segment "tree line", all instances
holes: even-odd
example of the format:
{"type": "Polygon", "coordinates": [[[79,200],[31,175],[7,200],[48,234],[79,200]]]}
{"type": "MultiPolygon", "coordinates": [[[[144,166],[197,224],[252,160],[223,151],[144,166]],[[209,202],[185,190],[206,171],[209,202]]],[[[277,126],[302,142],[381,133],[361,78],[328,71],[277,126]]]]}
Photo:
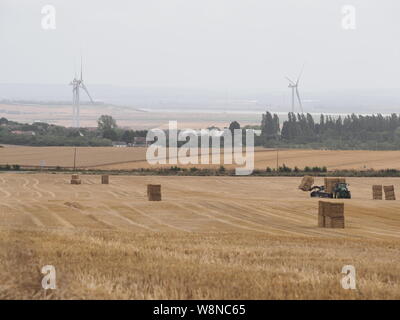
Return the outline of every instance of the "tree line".
{"type": "Polygon", "coordinates": [[[5,118],[0,118],[0,144],[24,145],[37,146],[111,146],[113,141],[122,141],[128,143],[133,143],[135,137],[144,137],[148,134],[146,130],[129,130],[118,127],[115,119],[108,115],[102,115],[98,120],[98,124],[96,128],[71,128],[50,124],[43,122],[37,122],[30,124],[11,121],[5,118]]]}
{"type": "MultiPolygon", "coordinates": [[[[261,129],[262,135],[255,137],[255,144],[259,146],[272,147],[305,148],[393,150],[400,150],[400,115],[395,114],[387,115],[378,114],[374,115],[357,115],[353,114],[344,116],[320,115],[318,119],[309,114],[297,114],[290,112],[287,119],[281,125],[279,115],[266,111],[262,116],[261,124],[257,126],[246,126],[242,129],[261,129]]],[[[5,118],[0,118],[0,143],[7,144],[41,146],[111,146],[113,141],[121,141],[133,144],[135,137],[146,137],[148,130],[131,130],[118,127],[116,120],[112,116],[103,115],[98,119],[96,128],[71,128],[40,122],[36,122],[32,124],[19,123],[5,118]]],[[[229,124],[229,130],[240,129],[240,125],[236,120],[229,124]]]]}
{"type": "Polygon", "coordinates": [[[261,127],[262,135],[257,141],[259,145],[263,145],[267,147],[279,146],[298,147],[312,147],[336,149],[400,149],[400,116],[396,114],[385,116],[381,114],[371,115],[357,115],[353,114],[344,116],[320,115],[319,121],[315,121],[311,114],[302,114],[288,113],[288,119],[280,126],[278,116],[267,111],[262,117],[261,127]]]}

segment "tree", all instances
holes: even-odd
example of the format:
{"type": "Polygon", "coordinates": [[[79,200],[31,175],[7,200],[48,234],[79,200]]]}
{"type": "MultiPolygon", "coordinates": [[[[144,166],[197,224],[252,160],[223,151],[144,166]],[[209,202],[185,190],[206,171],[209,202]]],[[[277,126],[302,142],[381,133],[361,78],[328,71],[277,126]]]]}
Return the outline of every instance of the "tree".
{"type": "Polygon", "coordinates": [[[280,127],[279,118],[277,114],[272,115],[269,111],[266,111],[266,113],[262,115],[262,119],[261,126],[262,136],[261,141],[264,141],[264,145],[266,146],[270,146],[275,143],[275,141],[279,139],[280,127]]]}
{"type": "Polygon", "coordinates": [[[0,125],[7,124],[9,123],[8,119],[7,119],[3,117],[1,118],[0,119],[0,125]]]}
{"type": "Polygon", "coordinates": [[[240,129],[240,124],[236,121],[234,121],[230,123],[229,128],[229,129],[232,133],[233,134],[235,129],[240,129]]]}
{"type": "MultiPolygon", "coordinates": [[[[230,123],[229,128],[230,131],[232,136],[232,147],[239,141],[235,139],[235,130],[240,129],[240,124],[236,121],[234,121],[230,123]]],[[[242,138],[241,140],[243,140],[243,133],[241,134],[242,138]]]]}
{"type": "Polygon", "coordinates": [[[134,139],[135,135],[134,131],[132,130],[125,130],[123,134],[122,135],[121,140],[127,143],[132,143],[134,139]]]}
{"type": "Polygon", "coordinates": [[[277,114],[274,114],[273,118],[274,126],[274,130],[277,136],[280,132],[280,122],[279,118],[277,114]]]}
{"type": "Polygon", "coordinates": [[[112,116],[108,115],[101,115],[98,120],[98,129],[101,133],[103,138],[110,139],[111,141],[115,141],[118,139],[118,135],[116,131],[117,126],[116,121],[112,116]]]}
{"type": "Polygon", "coordinates": [[[400,127],[398,127],[398,129],[397,127],[395,131],[394,129],[394,133],[395,139],[399,141],[400,143],[400,127]]]}
{"type": "Polygon", "coordinates": [[[98,129],[102,132],[103,132],[116,129],[117,128],[117,124],[115,119],[112,116],[108,115],[101,115],[98,120],[97,122],[98,124],[98,129]]]}
{"type": "Polygon", "coordinates": [[[113,129],[107,129],[103,131],[102,136],[103,138],[108,139],[112,141],[114,141],[118,140],[118,136],[115,130],[113,129]]]}
{"type": "Polygon", "coordinates": [[[275,130],[275,126],[274,121],[270,112],[267,111],[265,115],[264,113],[262,116],[262,125],[261,123],[262,129],[262,134],[267,138],[274,135],[276,133],[275,130]]]}

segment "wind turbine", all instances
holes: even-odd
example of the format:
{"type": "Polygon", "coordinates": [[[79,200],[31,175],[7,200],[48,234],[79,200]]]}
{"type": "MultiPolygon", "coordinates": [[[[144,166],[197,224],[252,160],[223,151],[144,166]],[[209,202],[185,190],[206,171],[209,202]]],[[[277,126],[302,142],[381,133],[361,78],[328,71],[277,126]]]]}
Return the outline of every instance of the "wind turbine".
{"type": "Polygon", "coordinates": [[[295,94],[297,97],[298,102],[301,112],[302,113],[303,113],[303,109],[301,100],[298,88],[299,81],[303,72],[304,66],[303,67],[296,81],[295,82],[290,79],[291,78],[286,77],[286,78],[289,82],[289,83],[288,87],[291,88],[292,92],[292,111],[294,114],[295,104],[295,94]]]}
{"type": "Polygon", "coordinates": [[[77,79],[77,77],[76,72],[74,78],[70,84],[73,88],[73,126],[77,128],[81,127],[80,126],[80,89],[84,90],[88,96],[92,104],[94,102],[91,96],[88,91],[88,90],[83,81],[83,72],[82,55],[81,57],[81,66],[80,79],[77,79]]]}

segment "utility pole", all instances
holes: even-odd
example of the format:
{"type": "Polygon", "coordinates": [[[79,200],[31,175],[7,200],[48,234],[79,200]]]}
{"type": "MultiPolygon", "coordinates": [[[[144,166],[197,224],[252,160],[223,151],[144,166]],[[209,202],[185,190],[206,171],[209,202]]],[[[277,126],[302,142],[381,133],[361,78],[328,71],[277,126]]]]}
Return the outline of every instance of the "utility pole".
{"type": "Polygon", "coordinates": [[[75,172],[76,168],[76,153],[77,149],[75,146],[74,151],[74,164],[73,169],[75,172]]]}

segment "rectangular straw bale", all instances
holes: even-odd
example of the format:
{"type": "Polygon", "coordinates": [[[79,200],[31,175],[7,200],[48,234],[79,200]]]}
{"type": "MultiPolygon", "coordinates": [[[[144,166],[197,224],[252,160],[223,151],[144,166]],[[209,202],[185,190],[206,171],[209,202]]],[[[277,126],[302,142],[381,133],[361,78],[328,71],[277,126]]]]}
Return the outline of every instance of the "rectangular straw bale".
{"type": "Polygon", "coordinates": [[[388,200],[396,200],[394,189],[394,186],[392,185],[390,186],[385,186],[383,187],[385,194],[385,199],[388,200]]]}
{"type": "Polygon", "coordinates": [[[344,217],[332,217],[326,216],[325,219],[325,227],[328,228],[344,228],[345,226],[344,217]]]}
{"type": "Polygon", "coordinates": [[[304,191],[310,191],[312,186],[313,186],[314,182],[314,177],[310,176],[304,176],[302,179],[301,184],[300,182],[299,189],[300,189],[304,191]]]}
{"type": "Polygon", "coordinates": [[[81,183],[81,179],[71,179],[71,184],[78,185],[82,184],[81,183]]]}
{"type": "Polygon", "coordinates": [[[344,203],[336,203],[324,202],[324,204],[323,215],[326,217],[343,217],[344,215],[344,203]]]}
{"type": "Polygon", "coordinates": [[[148,200],[151,201],[161,201],[161,185],[154,185],[151,184],[147,185],[147,192],[148,200]]]}
{"type": "Polygon", "coordinates": [[[337,183],[346,183],[346,179],[344,178],[324,178],[325,191],[329,193],[333,193],[334,188],[337,183]]]}
{"type": "Polygon", "coordinates": [[[318,216],[318,227],[337,228],[344,228],[344,203],[330,202],[323,201],[319,201],[318,216]]]}
{"type": "Polygon", "coordinates": [[[319,201],[319,206],[318,211],[319,215],[324,215],[324,208],[327,206],[325,205],[329,202],[321,201],[319,201]]]}
{"type": "Polygon", "coordinates": [[[109,184],[109,176],[107,175],[102,175],[101,178],[101,183],[104,184],[109,184]]]}
{"type": "Polygon", "coordinates": [[[375,200],[382,200],[383,190],[383,189],[382,185],[374,185],[372,186],[373,198],[375,200]]]}
{"type": "Polygon", "coordinates": [[[325,227],[325,216],[321,214],[318,214],[318,227],[325,227]]]}
{"type": "Polygon", "coordinates": [[[394,192],[389,192],[385,194],[386,198],[391,198],[395,197],[395,196],[394,192]]]}
{"type": "Polygon", "coordinates": [[[385,193],[388,192],[394,192],[394,186],[392,185],[388,186],[384,186],[384,188],[383,186],[385,193]]]}

